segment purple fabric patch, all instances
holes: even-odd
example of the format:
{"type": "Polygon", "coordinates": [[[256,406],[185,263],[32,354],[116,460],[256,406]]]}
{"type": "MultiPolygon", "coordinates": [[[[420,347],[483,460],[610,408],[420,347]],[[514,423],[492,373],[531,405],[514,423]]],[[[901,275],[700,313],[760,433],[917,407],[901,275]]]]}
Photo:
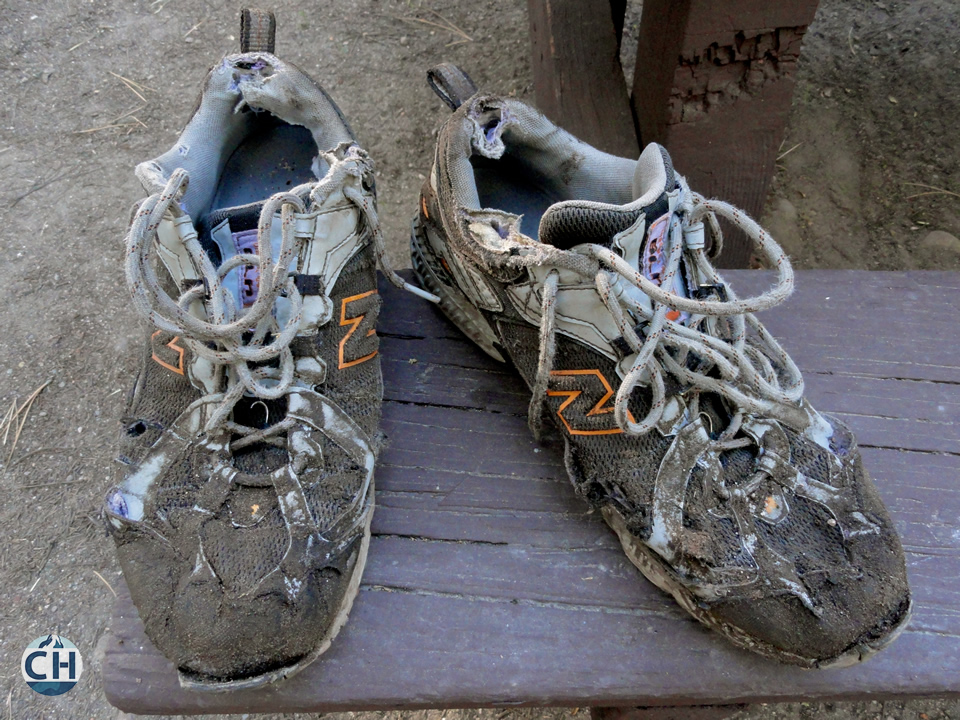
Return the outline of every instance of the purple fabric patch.
{"type": "Polygon", "coordinates": [[[118,489],[107,499],[107,507],[110,512],[115,515],[124,518],[128,517],[128,509],[127,504],[123,496],[118,489]]]}
{"type": "MultiPolygon", "coordinates": [[[[668,259],[667,248],[667,238],[672,215],[668,212],[653,222],[648,231],[646,241],[640,260],[640,271],[649,279],[661,287],[668,259]]],[[[673,277],[672,286],[663,289],[681,297],[688,296],[678,273],[673,277]]],[[[684,323],[689,317],[688,313],[672,309],[666,313],[666,317],[669,321],[684,323]]]]}
{"type": "Polygon", "coordinates": [[[845,433],[841,432],[837,432],[837,428],[833,428],[833,433],[829,439],[830,449],[839,457],[846,457],[850,452],[852,445],[850,442],[851,437],[845,433]]]}
{"type": "MultiPolygon", "coordinates": [[[[251,265],[242,265],[240,269],[239,294],[243,308],[250,307],[256,300],[259,288],[259,267],[251,265]]],[[[241,231],[231,234],[238,254],[258,255],[258,229],[241,231]]]]}

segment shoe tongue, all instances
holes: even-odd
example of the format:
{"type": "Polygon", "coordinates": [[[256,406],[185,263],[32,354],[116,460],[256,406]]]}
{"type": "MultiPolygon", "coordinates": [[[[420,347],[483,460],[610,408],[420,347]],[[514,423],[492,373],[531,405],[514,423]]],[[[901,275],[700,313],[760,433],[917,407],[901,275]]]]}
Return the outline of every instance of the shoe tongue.
{"type": "Polygon", "coordinates": [[[212,210],[205,218],[204,225],[212,230],[225,220],[229,221],[229,226],[232,232],[238,232],[257,228],[264,201],[241,206],[212,210]]]}
{"type": "Polygon", "coordinates": [[[673,189],[675,182],[672,164],[666,150],[661,146],[651,142],[646,148],[638,160],[631,187],[633,200],[625,206],[586,201],[564,201],[551,206],[543,215],[539,228],[539,241],[563,249],[568,249],[582,243],[591,243],[609,247],[614,237],[634,225],[641,216],[647,216],[647,227],[653,219],[667,212],[668,207],[664,192],[673,189]]]}
{"type": "MultiPolygon", "coordinates": [[[[238,254],[258,254],[258,228],[261,211],[265,203],[258,202],[241,206],[212,210],[199,225],[198,234],[201,245],[217,267],[238,254]]],[[[238,308],[249,307],[255,301],[259,288],[259,267],[243,265],[229,271],[223,280],[224,285],[232,292],[238,308]]],[[[274,259],[280,250],[278,233],[274,232],[271,241],[274,259]]]]}
{"type": "MultiPolygon", "coordinates": [[[[228,236],[243,233],[252,233],[253,242],[255,241],[261,213],[267,199],[265,199],[244,205],[213,209],[203,217],[197,225],[198,236],[202,246],[217,266],[238,252],[236,242],[227,242],[228,236]]],[[[309,205],[309,195],[305,185],[294,189],[305,205],[309,205]]]]}
{"type": "MultiPolygon", "coordinates": [[[[541,219],[539,240],[566,250],[580,243],[593,243],[611,248],[622,256],[629,265],[657,284],[661,284],[666,269],[668,236],[671,216],[667,193],[675,188],[676,180],[669,154],[662,146],[651,142],[638,159],[632,184],[633,201],[623,206],[581,201],[567,201],[551,206],[541,219]],[[642,217],[646,222],[637,224],[642,217]],[[634,232],[626,232],[635,226],[634,232]]],[[[665,289],[674,294],[687,297],[682,267],[665,289]]],[[[627,291],[646,307],[651,308],[650,299],[631,284],[627,291]]],[[[688,314],[670,310],[667,316],[670,320],[684,322],[688,314]]]]}
{"type": "Polygon", "coordinates": [[[672,162],[667,150],[662,146],[656,143],[650,143],[644,150],[637,162],[632,185],[634,203],[644,206],[651,205],[666,192],[672,190],[676,183],[672,162]]]}
{"type": "MultiPolygon", "coordinates": [[[[671,159],[665,148],[657,144],[652,143],[646,147],[637,164],[633,181],[634,203],[643,207],[646,218],[642,231],[625,234],[613,240],[612,247],[622,255],[629,265],[670,293],[683,297],[688,297],[682,266],[665,288],[663,284],[663,277],[666,271],[668,238],[670,230],[671,212],[666,192],[675,188],[676,181],[671,159]]],[[[667,319],[683,323],[690,315],[675,310],[668,310],[667,319]]],[[[631,286],[631,293],[649,307],[649,298],[639,290],[631,286]]]]}
{"type": "Polygon", "coordinates": [[[217,267],[230,257],[237,254],[239,250],[235,235],[242,233],[252,234],[254,243],[261,211],[265,202],[257,202],[245,205],[211,210],[197,225],[198,237],[203,248],[217,267]]]}

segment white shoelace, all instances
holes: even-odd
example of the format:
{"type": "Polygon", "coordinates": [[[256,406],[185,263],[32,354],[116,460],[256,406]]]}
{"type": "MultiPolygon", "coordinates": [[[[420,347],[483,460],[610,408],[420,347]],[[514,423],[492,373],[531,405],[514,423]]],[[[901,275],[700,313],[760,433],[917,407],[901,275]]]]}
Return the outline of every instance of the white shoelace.
{"type": "MultiPolygon", "coordinates": [[[[291,192],[275,194],[266,201],[260,214],[256,255],[241,253],[214,267],[179,203],[188,186],[188,174],[180,168],[171,174],[163,189],[145,199],[138,208],[126,239],[126,278],[138,311],[159,329],[178,335],[193,353],[216,366],[215,387],[224,387],[224,367],[233,367],[237,380],[222,392],[204,396],[193,405],[220,402],[203,429],[207,432],[219,429],[241,436],[230,444],[234,450],[259,441],[282,446],[285,442],[276,436],[293,427],[295,421],[289,417],[262,429],[241,425],[229,419],[234,406],[246,392],[260,399],[280,399],[296,381],[294,357],[289,347],[301,326],[303,300],[288,269],[305,240],[296,235],[295,214],[307,211],[302,198],[291,192]],[[204,282],[186,290],[175,300],[162,288],[150,260],[160,223],[168,212],[173,216],[175,225],[186,223],[189,229],[182,237],[187,251],[204,282]],[[231,269],[245,265],[259,268],[259,291],[252,305],[245,310],[237,308],[232,294],[222,282],[231,269]],[[278,298],[285,293],[291,305],[288,321],[281,328],[272,311],[278,298]],[[276,211],[280,212],[282,245],[276,261],[272,258],[271,231],[276,211]],[[206,293],[207,320],[197,318],[188,310],[195,301],[202,301],[206,293]],[[279,357],[279,368],[250,367],[251,363],[261,364],[279,357]],[[273,338],[265,345],[268,334],[273,338]]],[[[368,197],[344,181],[349,174],[358,177],[370,169],[368,157],[353,145],[342,159],[324,153],[331,170],[310,191],[311,204],[319,207],[330,194],[338,190],[357,207],[372,235],[378,264],[386,277],[398,287],[435,302],[439,299],[403,281],[389,265],[377,214],[368,197]]]]}
{"type": "MultiPolygon", "coordinates": [[[[682,177],[677,179],[681,187],[677,209],[670,220],[665,271],[660,284],[654,283],[609,248],[592,244],[550,254],[548,262],[593,281],[599,294],[635,358],[617,390],[614,409],[617,426],[629,435],[644,435],[659,424],[666,404],[664,381],[665,372],[696,389],[689,405],[692,416],[697,417],[699,392],[715,393],[728,400],[738,409],[717,440],[733,448],[749,443],[746,439],[733,440],[744,414],[777,415],[778,406],[799,401],[803,393],[803,377],[789,356],[753,315],[782,303],[793,290],[794,276],[788,258],[770,236],[745,213],[726,203],[691,192],[682,177]],[[738,299],[710,263],[703,248],[703,219],[709,223],[714,239],[723,242],[717,214],[727,218],[754,241],[764,260],[778,270],[777,283],[768,290],[752,298],[738,299]],[[687,266],[709,284],[725,286],[728,300],[703,300],[687,298],[668,291],[686,252],[687,266]],[[632,420],[628,408],[632,393],[647,378],[652,391],[651,407],[642,420],[632,420]],[[652,311],[625,292],[623,282],[639,289],[651,299],[652,311]],[[683,324],[666,318],[670,309],[690,314],[683,324]],[[701,360],[697,370],[686,366],[691,354],[701,360]],[[645,323],[643,339],[634,328],[645,323]]],[[[551,270],[543,287],[539,361],[529,412],[531,429],[539,435],[543,407],[556,350],[556,298],[559,286],[559,271],[551,270]]],[[[538,264],[543,261],[530,255],[516,259],[521,266],[538,264]]]]}

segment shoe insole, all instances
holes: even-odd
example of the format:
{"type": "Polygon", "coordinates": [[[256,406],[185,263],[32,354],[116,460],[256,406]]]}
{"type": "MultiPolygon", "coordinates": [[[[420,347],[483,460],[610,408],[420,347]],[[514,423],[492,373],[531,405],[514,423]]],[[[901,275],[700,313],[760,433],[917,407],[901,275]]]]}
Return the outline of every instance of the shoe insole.
{"type": "Polygon", "coordinates": [[[226,163],[219,179],[217,191],[211,209],[215,210],[260,202],[278,192],[286,191],[300,184],[316,179],[311,168],[318,151],[312,135],[305,127],[287,124],[267,113],[260,113],[249,120],[253,126],[246,138],[236,149],[226,163]]]}
{"type": "Polygon", "coordinates": [[[471,160],[477,189],[481,207],[500,210],[522,216],[521,231],[534,240],[538,239],[540,219],[550,206],[564,198],[557,197],[547,189],[538,185],[529,172],[518,162],[505,154],[499,161],[492,161],[474,156],[471,160]]]}

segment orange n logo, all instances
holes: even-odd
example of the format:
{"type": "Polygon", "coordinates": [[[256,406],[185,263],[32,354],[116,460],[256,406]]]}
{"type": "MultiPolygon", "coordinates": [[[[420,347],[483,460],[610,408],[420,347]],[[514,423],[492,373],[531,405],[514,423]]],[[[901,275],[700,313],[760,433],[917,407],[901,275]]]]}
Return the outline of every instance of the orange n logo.
{"type": "MultiPolygon", "coordinates": [[[[557,388],[546,391],[549,397],[567,397],[555,412],[570,435],[603,435],[618,434],[623,432],[616,424],[614,417],[614,406],[608,403],[615,394],[603,373],[597,369],[586,370],[556,370],[550,372],[550,385],[557,388]]],[[[632,413],[628,412],[631,422],[635,422],[632,413]]]]}
{"type": "Polygon", "coordinates": [[[360,364],[376,356],[378,351],[378,343],[375,327],[380,302],[376,289],[343,299],[341,305],[340,326],[350,326],[348,331],[339,344],[339,370],[360,364]],[[347,306],[352,305],[349,318],[347,306]]]}
{"type": "Polygon", "coordinates": [[[152,355],[152,359],[163,367],[181,376],[185,375],[184,368],[184,348],[176,344],[180,336],[174,336],[169,342],[165,343],[157,337],[165,332],[159,329],[151,335],[152,355]]]}

